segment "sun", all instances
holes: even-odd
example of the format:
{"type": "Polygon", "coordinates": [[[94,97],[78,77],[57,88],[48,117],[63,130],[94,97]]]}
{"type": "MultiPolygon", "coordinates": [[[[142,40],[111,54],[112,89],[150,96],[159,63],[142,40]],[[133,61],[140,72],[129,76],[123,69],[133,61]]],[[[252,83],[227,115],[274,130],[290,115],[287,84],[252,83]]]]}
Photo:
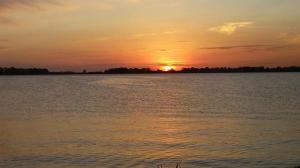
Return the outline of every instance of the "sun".
{"type": "Polygon", "coordinates": [[[169,72],[167,71],[175,70],[176,67],[175,66],[165,65],[167,66],[163,66],[161,67],[162,71],[169,72]]]}

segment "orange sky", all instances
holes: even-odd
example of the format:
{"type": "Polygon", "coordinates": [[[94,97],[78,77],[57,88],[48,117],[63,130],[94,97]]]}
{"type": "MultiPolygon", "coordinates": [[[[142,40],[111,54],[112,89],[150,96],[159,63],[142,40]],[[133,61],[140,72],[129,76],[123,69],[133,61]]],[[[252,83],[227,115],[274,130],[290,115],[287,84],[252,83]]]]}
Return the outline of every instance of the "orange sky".
{"type": "Polygon", "coordinates": [[[201,66],[278,66],[300,65],[300,9],[299,11],[300,1],[292,0],[213,0],[93,0],[86,1],[81,0],[0,0],[0,66],[33,67],[45,67],[56,70],[78,70],[85,69],[92,70],[123,66],[134,67],[150,67],[155,69],[161,65],[173,65],[178,67],[201,66]]]}

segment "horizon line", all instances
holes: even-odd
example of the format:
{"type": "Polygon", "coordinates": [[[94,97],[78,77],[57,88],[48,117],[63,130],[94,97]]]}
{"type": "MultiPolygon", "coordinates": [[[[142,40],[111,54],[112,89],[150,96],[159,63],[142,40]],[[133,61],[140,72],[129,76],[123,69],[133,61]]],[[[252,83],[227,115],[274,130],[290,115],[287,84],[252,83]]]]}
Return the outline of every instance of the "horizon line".
{"type": "Polygon", "coordinates": [[[241,67],[203,67],[199,68],[193,67],[186,67],[179,70],[172,69],[166,70],[156,69],[158,70],[153,70],[150,68],[129,68],[125,67],[113,68],[107,69],[103,71],[88,71],[84,69],[80,72],[68,71],[50,71],[46,68],[26,68],[4,67],[0,67],[0,75],[44,75],[67,74],[140,74],[175,73],[248,73],[271,72],[300,72],[300,66],[293,66],[283,67],[279,66],[275,67],[255,66],[254,67],[248,66],[241,67]]]}

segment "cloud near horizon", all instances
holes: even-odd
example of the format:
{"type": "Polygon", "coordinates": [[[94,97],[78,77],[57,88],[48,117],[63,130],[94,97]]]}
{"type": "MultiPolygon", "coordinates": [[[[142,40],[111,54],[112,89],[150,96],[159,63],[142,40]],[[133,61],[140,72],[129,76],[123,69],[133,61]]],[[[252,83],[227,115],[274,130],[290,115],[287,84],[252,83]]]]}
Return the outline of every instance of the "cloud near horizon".
{"type": "Polygon", "coordinates": [[[264,44],[254,44],[250,45],[240,45],[224,46],[208,47],[197,48],[200,50],[223,50],[240,49],[250,49],[257,50],[255,49],[260,50],[270,50],[281,49],[286,48],[291,46],[289,45],[280,45],[264,44]]]}
{"type": "Polygon", "coordinates": [[[230,35],[237,31],[239,29],[248,27],[254,24],[253,22],[249,21],[245,21],[243,22],[229,22],[224,24],[220,26],[212,27],[208,31],[215,32],[223,34],[230,35]]]}

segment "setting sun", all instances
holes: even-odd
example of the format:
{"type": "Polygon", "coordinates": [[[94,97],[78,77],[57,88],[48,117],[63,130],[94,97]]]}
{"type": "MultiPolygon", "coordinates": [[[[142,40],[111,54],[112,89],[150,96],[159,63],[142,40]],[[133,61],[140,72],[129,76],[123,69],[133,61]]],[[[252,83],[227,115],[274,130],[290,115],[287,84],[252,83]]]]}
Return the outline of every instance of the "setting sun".
{"type": "Polygon", "coordinates": [[[162,68],[161,69],[166,72],[169,71],[174,70],[177,68],[174,66],[166,65],[168,66],[162,66],[162,68]]]}

